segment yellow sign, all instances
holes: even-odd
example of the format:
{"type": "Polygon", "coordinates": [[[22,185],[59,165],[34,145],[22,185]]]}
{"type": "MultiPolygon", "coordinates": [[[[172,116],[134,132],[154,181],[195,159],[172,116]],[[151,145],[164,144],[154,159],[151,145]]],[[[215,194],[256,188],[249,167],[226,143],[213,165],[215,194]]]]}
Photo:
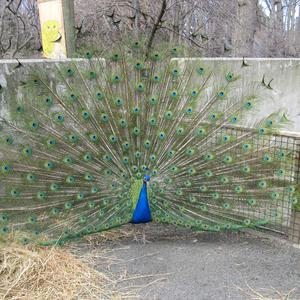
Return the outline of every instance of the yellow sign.
{"type": "Polygon", "coordinates": [[[41,0],[38,2],[39,8],[39,13],[41,26],[42,40],[43,53],[46,58],[51,58],[58,59],[67,57],[65,35],[62,6],[61,0],[41,0]]]}

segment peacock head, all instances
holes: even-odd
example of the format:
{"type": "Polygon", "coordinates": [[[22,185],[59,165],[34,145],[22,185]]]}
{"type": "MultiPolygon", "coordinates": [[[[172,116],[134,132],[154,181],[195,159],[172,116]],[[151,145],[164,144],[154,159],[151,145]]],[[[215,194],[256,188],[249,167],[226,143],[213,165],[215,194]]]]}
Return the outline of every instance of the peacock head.
{"type": "Polygon", "coordinates": [[[144,183],[149,182],[151,178],[150,175],[146,174],[144,176],[144,183]]]}

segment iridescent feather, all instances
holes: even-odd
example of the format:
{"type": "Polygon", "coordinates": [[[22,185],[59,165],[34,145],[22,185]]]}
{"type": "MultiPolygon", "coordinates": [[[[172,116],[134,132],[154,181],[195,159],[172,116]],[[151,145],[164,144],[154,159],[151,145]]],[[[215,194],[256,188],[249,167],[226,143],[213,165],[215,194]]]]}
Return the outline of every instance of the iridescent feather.
{"type": "Polygon", "coordinates": [[[239,69],[229,70],[219,65],[212,66],[198,59],[177,59],[179,48],[173,47],[156,50],[147,55],[142,42],[135,42],[132,47],[123,47],[106,55],[105,59],[93,56],[91,52],[86,52],[86,59],[72,61],[46,68],[42,66],[26,66],[28,75],[20,80],[20,74],[14,74],[9,81],[9,117],[2,119],[1,144],[2,159],[1,168],[0,223],[2,235],[20,230],[23,242],[61,243],[71,239],[131,222],[145,174],[151,175],[147,194],[153,220],[187,227],[197,230],[220,231],[259,226],[279,217],[276,208],[279,201],[297,201],[293,185],[285,187],[281,178],[289,174],[292,161],[291,154],[271,141],[271,137],[287,120],[286,116],[280,111],[257,123],[253,130],[245,130],[241,125],[258,106],[265,88],[258,82],[243,82],[239,69]],[[23,82],[16,87],[16,80],[23,82]],[[269,144],[264,142],[268,136],[269,144]]]}

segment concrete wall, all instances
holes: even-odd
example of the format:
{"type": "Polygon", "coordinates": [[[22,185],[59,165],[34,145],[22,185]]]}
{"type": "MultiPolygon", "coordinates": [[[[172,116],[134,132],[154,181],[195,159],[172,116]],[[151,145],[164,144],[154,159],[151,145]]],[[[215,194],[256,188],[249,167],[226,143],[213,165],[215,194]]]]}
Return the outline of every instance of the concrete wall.
{"type": "MultiPolygon", "coordinates": [[[[252,79],[260,81],[265,74],[266,82],[268,82],[273,79],[271,83],[273,90],[270,90],[265,100],[259,108],[255,116],[258,119],[273,112],[281,108],[285,109],[289,118],[293,121],[292,125],[283,129],[290,131],[295,131],[300,133],[300,59],[247,59],[246,61],[250,66],[241,69],[245,76],[245,80],[252,79]]],[[[203,61],[208,64],[223,64],[226,69],[239,70],[242,63],[242,58],[214,58],[212,59],[206,58],[201,60],[203,61]]],[[[14,71],[14,67],[18,65],[17,60],[0,60],[0,83],[4,88],[7,84],[6,79],[6,75],[14,71]]],[[[70,60],[20,60],[21,64],[33,66],[36,64],[45,64],[45,67],[51,67],[52,64],[68,62],[70,60]]],[[[5,90],[0,96],[0,114],[5,112],[5,90]]],[[[76,61],[82,61],[84,60],[78,59],[76,61]]],[[[200,60],[198,58],[194,60],[200,60]]]]}
{"type": "MultiPolygon", "coordinates": [[[[265,74],[266,82],[268,82],[272,79],[271,85],[273,89],[269,91],[267,99],[263,101],[257,113],[257,119],[269,114],[281,108],[286,110],[288,116],[293,122],[293,124],[284,130],[300,132],[300,59],[248,59],[246,62],[252,66],[247,68],[246,77],[259,79],[260,81],[265,74]]],[[[226,64],[234,65],[242,63],[240,59],[232,59],[228,60],[216,60],[221,61],[226,64]]]]}

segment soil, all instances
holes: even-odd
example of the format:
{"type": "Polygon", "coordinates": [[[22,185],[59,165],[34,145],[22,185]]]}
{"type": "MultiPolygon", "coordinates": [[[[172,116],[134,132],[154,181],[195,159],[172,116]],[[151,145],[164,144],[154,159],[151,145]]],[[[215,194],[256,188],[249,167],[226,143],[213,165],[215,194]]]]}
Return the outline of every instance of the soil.
{"type": "MultiPolygon", "coordinates": [[[[109,270],[115,274],[132,276],[132,280],[125,280],[118,283],[118,288],[138,287],[142,299],[158,299],[169,300],[182,299],[186,300],[199,299],[236,299],[300,299],[300,250],[276,238],[262,234],[258,235],[252,232],[232,233],[195,233],[185,229],[179,229],[175,227],[149,223],[136,225],[127,225],[121,229],[125,234],[117,239],[108,240],[97,243],[92,239],[89,244],[81,244],[81,254],[88,253],[92,249],[97,252],[97,247],[106,247],[113,258],[109,270]]],[[[101,257],[95,261],[95,267],[101,270],[108,267],[101,265],[101,257]]]]}

